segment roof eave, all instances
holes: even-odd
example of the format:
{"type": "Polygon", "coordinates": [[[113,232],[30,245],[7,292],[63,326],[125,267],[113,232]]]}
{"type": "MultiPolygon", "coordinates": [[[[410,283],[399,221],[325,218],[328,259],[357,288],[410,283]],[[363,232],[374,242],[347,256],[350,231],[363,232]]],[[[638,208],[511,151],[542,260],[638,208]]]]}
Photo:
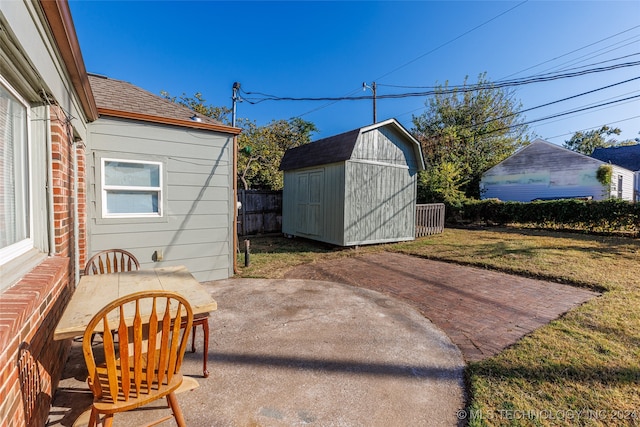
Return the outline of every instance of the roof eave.
{"type": "Polygon", "coordinates": [[[48,22],[73,86],[79,98],[80,103],[88,121],[95,121],[98,117],[98,111],[89,82],[87,74],[68,3],[64,2],[40,0],[40,4],[48,22]]]}
{"type": "Polygon", "coordinates": [[[240,134],[243,131],[239,128],[220,124],[216,124],[186,120],[162,117],[138,113],[102,108],[98,108],[97,111],[100,116],[104,116],[142,121],[160,124],[191,128],[205,130],[214,131],[236,135],[240,134]]]}

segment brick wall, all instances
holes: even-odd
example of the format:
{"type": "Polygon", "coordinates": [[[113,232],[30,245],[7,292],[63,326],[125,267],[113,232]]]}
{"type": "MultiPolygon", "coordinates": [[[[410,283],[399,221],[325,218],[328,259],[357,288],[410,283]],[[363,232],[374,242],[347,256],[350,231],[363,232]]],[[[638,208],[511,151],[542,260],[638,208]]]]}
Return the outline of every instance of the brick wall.
{"type": "MultiPolygon", "coordinates": [[[[66,341],[52,341],[53,331],[73,291],[74,273],[73,181],[74,177],[72,150],[76,149],[78,165],[78,190],[79,208],[86,209],[86,183],[84,175],[85,155],[84,146],[80,143],[74,143],[72,130],[62,110],[52,106],[51,121],[54,209],[55,256],[50,257],[24,276],[19,282],[0,294],[0,427],[44,426],[46,422],[51,402],[67,358],[70,343],[66,341]]],[[[79,215],[80,223],[78,240],[80,248],[80,265],[86,261],[86,211],[79,215]]]]}

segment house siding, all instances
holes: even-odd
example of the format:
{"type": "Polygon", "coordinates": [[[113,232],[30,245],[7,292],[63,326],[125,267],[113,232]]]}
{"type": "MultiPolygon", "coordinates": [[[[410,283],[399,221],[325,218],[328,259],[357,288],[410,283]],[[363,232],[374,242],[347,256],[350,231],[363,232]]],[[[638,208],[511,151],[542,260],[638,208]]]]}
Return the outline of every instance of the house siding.
{"type": "Polygon", "coordinates": [[[140,262],[143,269],[171,265],[185,265],[198,281],[224,279],[233,275],[233,185],[232,180],[233,140],[230,135],[207,131],[185,130],[180,128],[120,119],[102,117],[90,125],[90,174],[91,180],[89,190],[90,240],[89,244],[91,253],[115,247],[125,249],[133,253],[140,262]],[[163,217],[158,219],[124,218],[102,218],[101,158],[156,161],[162,163],[165,182],[163,193],[163,217]],[[152,258],[155,251],[163,252],[163,260],[155,262],[152,258]]]}
{"type": "MultiPolygon", "coordinates": [[[[595,201],[617,196],[617,191],[613,186],[610,193],[597,179],[596,174],[599,167],[605,163],[597,160],[541,140],[537,140],[483,174],[481,182],[481,190],[482,198],[495,198],[506,201],[515,201],[526,202],[541,198],[557,198],[590,197],[595,201]]],[[[633,193],[632,184],[633,180],[629,172],[621,168],[614,167],[614,177],[618,174],[622,174],[624,187],[623,199],[632,201],[633,193]]]]}

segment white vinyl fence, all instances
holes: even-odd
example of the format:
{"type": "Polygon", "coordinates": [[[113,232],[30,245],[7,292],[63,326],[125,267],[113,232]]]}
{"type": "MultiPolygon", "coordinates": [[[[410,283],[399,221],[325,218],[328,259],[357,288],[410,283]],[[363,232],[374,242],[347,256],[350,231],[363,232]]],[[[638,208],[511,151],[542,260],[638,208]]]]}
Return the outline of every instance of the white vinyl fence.
{"type": "Polygon", "coordinates": [[[428,235],[443,233],[444,228],[445,218],[445,205],[441,203],[436,203],[432,204],[428,204],[416,205],[416,238],[428,235]]]}

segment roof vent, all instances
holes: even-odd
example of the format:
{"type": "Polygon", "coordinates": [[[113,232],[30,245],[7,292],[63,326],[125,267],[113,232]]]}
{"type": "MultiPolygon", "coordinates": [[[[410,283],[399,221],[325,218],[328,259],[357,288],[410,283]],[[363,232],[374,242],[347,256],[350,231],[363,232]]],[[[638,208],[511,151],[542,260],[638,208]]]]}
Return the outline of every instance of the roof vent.
{"type": "Polygon", "coordinates": [[[202,118],[199,117],[195,114],[189,118],[193,121],[198,122],[202,122],[202,118]]]}

